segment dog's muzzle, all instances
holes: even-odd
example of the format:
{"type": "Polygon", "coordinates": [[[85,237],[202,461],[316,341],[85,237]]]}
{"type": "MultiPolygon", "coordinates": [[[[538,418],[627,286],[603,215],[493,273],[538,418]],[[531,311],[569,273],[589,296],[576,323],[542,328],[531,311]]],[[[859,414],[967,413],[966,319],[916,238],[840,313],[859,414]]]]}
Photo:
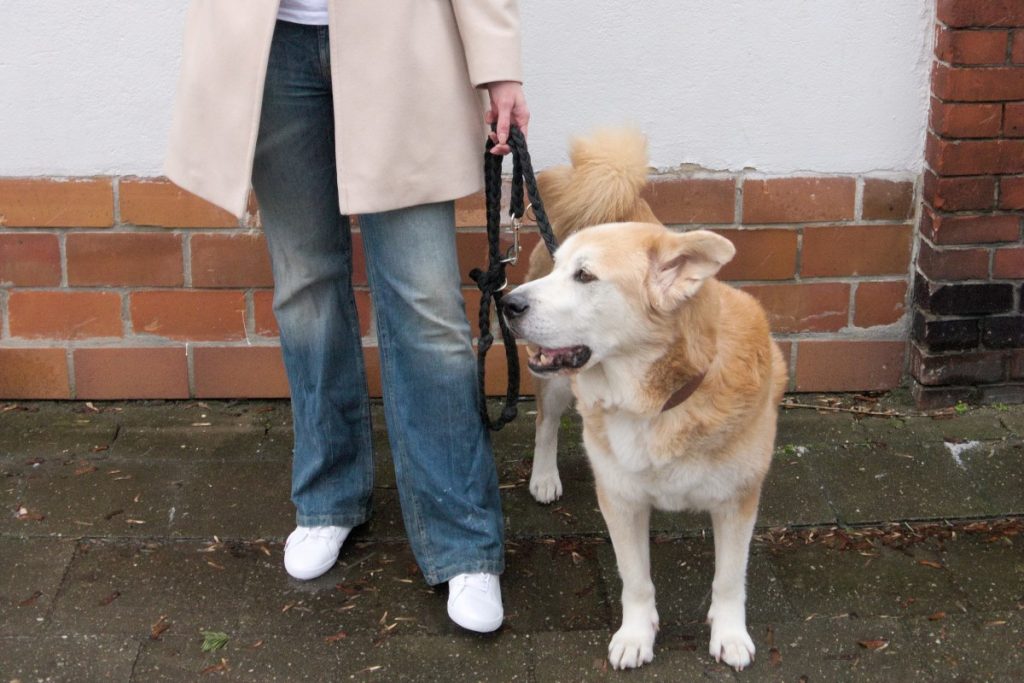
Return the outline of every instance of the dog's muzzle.
{"type": "MultiPolygon", "coordinates": [[[[591,351],[589,347],[581,345],[558,348],[549,348],[541,347],[529,357],[528,362],[529,369],[537,374],[546,374],[571,371],[580,369],[588,362],[591,356],[591,351]]],[[[522,337],[521,330],[521,324],[530,307],[527,297],[513,292],[502,298],[502,313],[512,332],[518,337],[522,337]]],[[[534,341],[526,337],[527,342],[534,341]]]]}

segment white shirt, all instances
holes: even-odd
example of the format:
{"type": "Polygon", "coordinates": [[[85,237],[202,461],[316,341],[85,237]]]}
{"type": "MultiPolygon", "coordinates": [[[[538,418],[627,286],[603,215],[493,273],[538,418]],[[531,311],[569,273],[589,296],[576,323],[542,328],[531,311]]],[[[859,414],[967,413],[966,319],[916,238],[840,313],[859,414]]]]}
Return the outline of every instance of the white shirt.
{"type": "Polygon", "coordinates": [[[310,25],[328,25],[328,0],[281,0],[278,15],[279,20],[295,23],[310,25]]]}

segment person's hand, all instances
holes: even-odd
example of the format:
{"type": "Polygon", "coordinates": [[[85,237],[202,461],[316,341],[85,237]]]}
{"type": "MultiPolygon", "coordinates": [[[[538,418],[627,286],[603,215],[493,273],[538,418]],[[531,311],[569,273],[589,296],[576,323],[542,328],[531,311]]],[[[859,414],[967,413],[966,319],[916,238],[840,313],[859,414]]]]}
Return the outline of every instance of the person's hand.
{"type": "Polygon", "coordinates": [[[505,155],[511,151],[507,143],[510,124],[516,125],[526,137],[530,115],[521,84],[514,81],[498,81],[486,84],[490,98],[490,109],[485,115],[485,121],[489,127],[492,123],[497,122],[496,131],[490,133],[489,137],[495,143],[490,152],[496,155],[505,155]]]}

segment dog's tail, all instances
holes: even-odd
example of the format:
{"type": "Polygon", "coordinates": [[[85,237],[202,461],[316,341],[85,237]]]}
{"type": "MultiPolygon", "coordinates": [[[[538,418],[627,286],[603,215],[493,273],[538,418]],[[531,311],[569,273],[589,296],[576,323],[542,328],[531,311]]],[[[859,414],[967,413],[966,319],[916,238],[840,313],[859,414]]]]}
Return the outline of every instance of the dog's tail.
{"type": "Polygon", "coordinates": [[[562,166],[549,169],[539,175],[540,190],[557,236],[561,240],[580,228],[601,223],[631,221],[658,222],[641,193],[647,181],[648,165],[647,139],[640,131],[630,128],[600,129],[587,137],[578,137],[572,140],[570,147],[571,166],[562,166]]]}

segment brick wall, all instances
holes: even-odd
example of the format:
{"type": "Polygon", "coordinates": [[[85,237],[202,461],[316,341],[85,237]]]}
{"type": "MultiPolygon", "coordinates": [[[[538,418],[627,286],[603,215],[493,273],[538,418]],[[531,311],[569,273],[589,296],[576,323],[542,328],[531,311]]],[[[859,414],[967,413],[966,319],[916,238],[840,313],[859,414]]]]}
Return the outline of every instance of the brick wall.
{"type": "Polygon", "coordinates": [[[1024,401],[1024,242],[1021,235],[1024,212],[1024,0],[938,0],[931,109],[923,186],[923,206],[915,274],[911,367],[914,394],[922,407],[944,405],[959,400],[1024,401]]]}
{"type": "MultiPolygon", "coordinates": [[[[159,179],[90,178],[86,179],[0,179],[0,398],[77,398],[81,399],[287,396],[271,304],[272,284],[268,258],[255,207],[240,221],[159,179]]],[[[798,391],[886,389],[901,383],[905,355],[907,286],[911,255],[915,189],[913,179],[868,177],[758,178],[735,174],[704,177],[664,176],[653,179],[647,194],[662,221],[681,228],[705,225],[734,240],[739,254],[722,275],[764,302],[794,370],[791,388],[798,391]]],[[[458,202],[459,247],[463,273],[485,261],[484,207],[479,196],[458,202]]],[[[363,267],[357,262],[355,272],[373,394],[379,395],[378,360],[370,329],[370,300],[363,267]]],[[[504,381],[502,353],[491,352],[490,392],[501,393],[504,381]]],[[[470,320],[475,320],[479,297],[466,277],[465,290],[470,320]]],[[[512,271],[512,281],[521,280],[525,269],[522,263],[512,271]]],[[[526,250],[538,241],[534,232],[527,235],[526,250]]],[[[524,373],[524,392],[531,392],[528,373],[524,373]]]]}

